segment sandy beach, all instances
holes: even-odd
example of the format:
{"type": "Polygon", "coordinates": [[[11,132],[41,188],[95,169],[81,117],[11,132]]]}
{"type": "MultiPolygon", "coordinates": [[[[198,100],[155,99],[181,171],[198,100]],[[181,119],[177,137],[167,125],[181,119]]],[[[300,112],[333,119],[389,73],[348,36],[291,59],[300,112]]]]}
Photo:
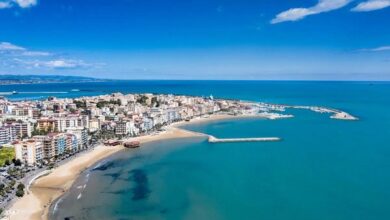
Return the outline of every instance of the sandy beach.
{"type": "MultiPolygon", "coordinates": [[[[30,187],[30,191],[23,197],[17,200],[10,209],[7,210],[4,219],[17,220],[27,220],[25,219],[35,220],[48,219],[48,213],[51,203],[67,191],[69,190],[73,183],[83,171],[97,162],[123,149],[122,146],[111,147],[100,145],[89,152],[82,154],[74,159],[52,170],[51,173],[36,180],[30,187]]],[[[228,119],[248,117],[246,116],[237,116],[216,114],[208,117],[194,119],[190,122],[178,122],[166,127],[166,131],[153,135],[147,135],[130,139],[140,141],[141,143],[145,143],[160,140],[178,138],[185,138],[198,136],[202,135],[200,134],[178,128],[180,126],[186,124],[210,122],[210,121],[228,119]]]]}

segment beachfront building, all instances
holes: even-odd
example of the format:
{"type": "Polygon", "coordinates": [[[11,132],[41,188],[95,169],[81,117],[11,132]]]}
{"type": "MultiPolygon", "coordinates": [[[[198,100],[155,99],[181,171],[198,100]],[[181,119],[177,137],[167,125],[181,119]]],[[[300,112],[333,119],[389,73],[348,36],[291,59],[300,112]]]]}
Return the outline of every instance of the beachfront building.
{"type": "Polygon", "coordinates": [[[133,136],[137,134],[138,133],[136,128],[135,125],[134,121],[118,121],[120,122],[115,122],[115,134],[118,135],[128,135],[133,136]]]}
{"type": "Polygon", "coordinates": [[[145,132],[147,132],[153,129],[154,125],[153,120],[154,119],[146,117],[144,118],[143,119],[141,126],[141,130],[145,132]]]}
{"type": "Polygon", "coordinates": [[[79,150],[78,147],[79,146],[78,142],[77,137],[76,135],[67,133],[66,136],[66,150],[64,150],[68,153],[74,153],[78,151],[79,150]]]}
{"type": "Polygon", "coordinates": [[[126,135],[130,133],[130,122],[124,121],[119,121],[121,122],[116,122],[115,130],[115,134],[118,135],[126,135]]]}
{"type": "Polygon", "coordinates": [[[89,137],[88,136],[88,132],[87,128],[79,127],[75,128],[69,128],[65,131],[69,134],[72,134],[76,136],[77,138],[78,146],[78,150],[82,150],[87,148],[88,146],[88,141],[89,137]]]}
{"type": "Polygon", "coordinates": [[[166,110],[167,120],[168,123],[170,123],[180,120],[180,116],[179,112],[177,108],[170,108],[166,110]]]}
{"type": "Polygon", "coordinates": [[[32,137],[34,138],[33,139],[38,142],[41,142],[43,145],[43,158],[46,160],[50,160],[54,158],[55,154],[55,147],[53,139],[45,135],[37,135],[32,137]]]}
{"type": "Polygon", "coordinates": [[[30,166],[36,165],[37,163],[41,163],[44,158],[43,143],[32,139],[31,140],[23,141],[19,141],[14,143],[15,153],[15,158],[30,166]]]}
{"type": "Polygon", "coordinates": [[[51,160],[65,153],[66,145],[67,145],[66,140],[66,135],[63,133],[51,133],[47,135],[38,135],[33,137],[34,140],[44,143],[43,144],[44,159],[49,160],[51,160]]]}
{"type": "MultiPolygon", "coordinates": [[[[52,137],[54,139],[55,151],[55,156],[60,156],[65,154],[66,146],[67,146],[66,141],[67,137],[66,134],[62,133],[58,133],[60,134],[53,134],[52,137]]],[[[51,136],[50,134],[49,136],[51,136]]]]}

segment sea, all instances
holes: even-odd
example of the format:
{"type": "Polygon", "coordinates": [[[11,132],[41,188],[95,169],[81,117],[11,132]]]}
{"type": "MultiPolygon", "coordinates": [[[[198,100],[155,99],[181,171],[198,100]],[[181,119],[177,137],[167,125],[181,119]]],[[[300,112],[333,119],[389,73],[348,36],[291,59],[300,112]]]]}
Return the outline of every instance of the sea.
{"type": "Polygon", "coordinates": [[[128,149],[100,161],[82,174],[67,193],[52,204],[50,219],[145,219],[232,220],[241,219],[304,220],[372,220],[390,220],[390,82],[276,81],[112,81],[108,82],[91,83],[14,85],[0,86],[0,92],[18,91],[6,97],[11,100],[43,99],[48,96],[65,97],[75,97],[97,95],[115,92],[130,93],[152,93],[179,94],[255,101],[282,104],[323,106],[340,109],[358,117],[359,121],[345,121],[330,119],[329,115],[303,110],[288,110],[295,118],[269,120],[252,118],[215,121],[204,123],[184,125],[185,129],[206,133],[220,138],[273,136],[282,138],[281,142],[231,143],[208,143],[206,138],[199,137],[151,142],[138,149],[128,149]]]}

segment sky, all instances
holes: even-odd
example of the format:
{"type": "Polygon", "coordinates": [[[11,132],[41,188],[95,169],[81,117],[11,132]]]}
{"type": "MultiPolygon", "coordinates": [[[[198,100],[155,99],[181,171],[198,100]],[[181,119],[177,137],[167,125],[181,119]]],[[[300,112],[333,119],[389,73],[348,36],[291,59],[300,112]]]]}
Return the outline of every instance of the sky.
{"type": "Polygon", "coordinates": [[[256,80],[390,80],[390,0],[211,0],[0,0],[0,74],[39,74],[72,75],[118,79],[187,79],[256,80]]]}

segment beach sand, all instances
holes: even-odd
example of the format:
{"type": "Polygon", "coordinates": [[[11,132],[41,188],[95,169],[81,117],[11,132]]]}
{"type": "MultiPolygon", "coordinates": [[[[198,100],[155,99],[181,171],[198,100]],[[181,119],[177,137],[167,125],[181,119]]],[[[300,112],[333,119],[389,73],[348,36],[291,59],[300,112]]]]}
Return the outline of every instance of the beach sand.
{"type": "MultiPolygon", "coordinates": [[[[17,200],[10,209],[7,210],[4,219],[17,220],[36,220],[47,219],[50,206],[52,202],[58,198],[68,190],[69,190],[73,183],[82,172],[89,167],[101,160],[125,148],[121,146],[111,147],[101,145],[88,152],[83,154],[56,168],[49,174],[38,179],[31,185],[30,192],[23,197],[17,200]]],[[[177,128],[182,125],[192,123],[202,123],[217,120],[240,118],[247,117],[245,116],[219,115],[213,115],[209,117],[194,119],[190,122],[177,122],[167,127],[165,131],[158,134],[132,138],[128,140],[137,140],[143,143],[161,140],[179,138],[186,138],[190,137],[201,136],[201,134],[177,128]]]]}

